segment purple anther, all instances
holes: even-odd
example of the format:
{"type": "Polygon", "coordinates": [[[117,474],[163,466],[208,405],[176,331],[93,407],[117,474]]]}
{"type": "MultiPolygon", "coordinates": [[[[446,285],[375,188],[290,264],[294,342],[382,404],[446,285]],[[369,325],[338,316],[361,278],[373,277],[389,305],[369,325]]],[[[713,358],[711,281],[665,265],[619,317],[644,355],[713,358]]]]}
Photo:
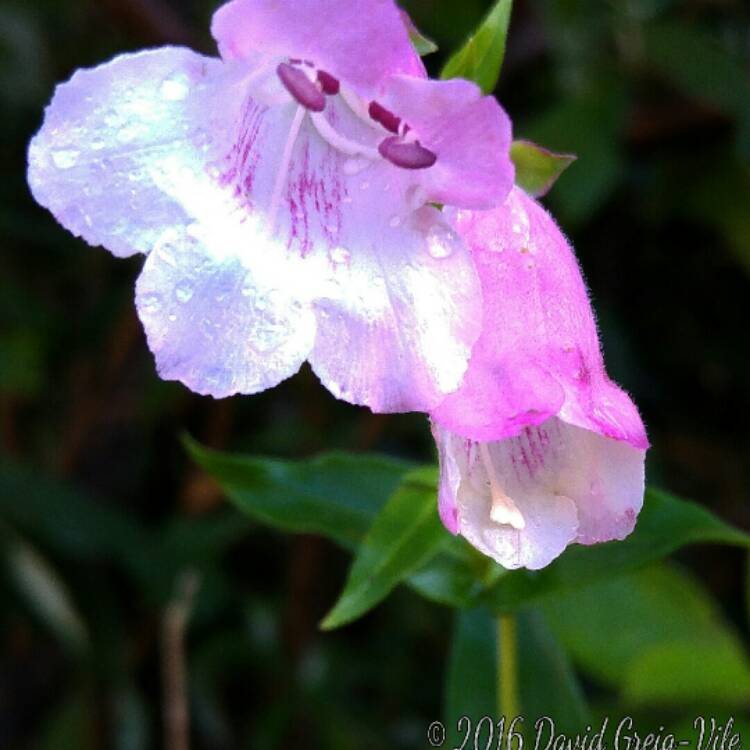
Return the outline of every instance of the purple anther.
{"type": "Polygon", "coordinates": [[[398,134],[401,123],[401,119],[399,118],[376,101],[372,101],[369,106],[368,112],[370,117],[381,125],[386,129],[394,134],[398,134]]]}
{"type": "Polygon", "coordinates": [[[340,90],[340,81],[332,75],[320,69],[317,74],[317,79],[321,86],[323,93],[330,96],[334,96],[338,94],[340,90]]]}
{"type": "Polygon", "coordinates": [[[284,86],[299,104],[314,112],[322,112],[325,108],[325,96],[313,81],[311,81],[303,71],[287,63],[281,63],[277,68],[277,73],[284,86]]]}
{"type": "Polygon", "coordinates": [[[437,155],[421,145],[418,141],[406,143],[397,137],[389,137],[380,143],[378,149],[380,154],[388,161],[401,168],[415,170],[432,167],[437,162],[437,155]]]}

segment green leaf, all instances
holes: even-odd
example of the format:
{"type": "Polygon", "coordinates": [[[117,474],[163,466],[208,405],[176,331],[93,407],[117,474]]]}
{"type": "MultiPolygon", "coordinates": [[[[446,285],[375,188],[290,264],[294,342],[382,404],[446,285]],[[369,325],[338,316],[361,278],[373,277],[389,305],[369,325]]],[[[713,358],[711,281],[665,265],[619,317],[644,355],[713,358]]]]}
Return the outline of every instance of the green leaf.
{"type": "Polygon", "coordinates": [[[633,570],[665,557],[681,547],[695,543],[716,543],[750,547],[750,537],[720,520],[704,507],[657,490],[648,489],[645,504],[633,533],[623,541],[590,546],[573,546],[549,566],[541,571],[520,570],[505,576],[479,597],[478,602],[498,612],[508,612],[557,592],[578,588],[615,575],[633,570]]]}
{"type": "Polygon", "coordinates": [[[410,41],[419,55],[423,57],[438,51],[438,45],[423,34],[416,26],[406,11],[401,11],[402,18],[409,34],[410,41]]]}
{"type": "Polygon", "coordinates": [[[484,21],[459,51],[448,60],[441,73],[441,79],[464,78],[476,82],[485,94],[491,93],[497,85],[506,49],[506,41],[512,7],[512,0],[498,0],[484,21]]]}
{"type": "MultiPolygon", "coordinates": [[[[385,457],[348,454],[329,454],[302,461],[283,461],[272,459],[228,455],[208,450],[188,438],[184,442],[193,459],[218,481],[236,507],[243,513],[259,522],[284,531],[315,533],[328,537],[350,551],[362,540],[377,515],[414,465],[385,457]]],[[[484,560],[463,539],[453,538],[431,561],[409,577],[407,583],[421,595],[432,601],[453,607],[466,606],[481,587],[481,571],[477,560],[484,560]]],[[[436,483],[431,475],[432,502],[436,503],[436,483]]]]}
{"type": "Polygon", "coordinates": [[[351,622],[368,611],[381,601],[402,581],[427,563],[449,539],[437,513],[435,492],[436,470],[431,467],[410,472],[379,514],[358,549],[343,592],[335,606],[320,624],[323,629],[329,630],[351,622]]]}
{"type": "Polygon", "coordinates": [[[538,197],[544,196],[551,188],[563,172],[576,160],[576,156],[571,154],[558,154],[535,144],[531,141],[517,140],[511,145],[511,156],[516,169],[516,184],[531,196],[538,197]]]}
{"type": "Polygon", "coordinates": [[[577,663],[593,677],[615,688],[620,688],[630,701],[649,705],[658,703],[680,707],[687,703],[735,706],[750,699],[750,664],[737,635],[704,590],[693,577],[675,566],[658,564],[644,570],[600,582],[580,590],[560,595],[544,603],[544,609],[553,628],[577,663]]]}
{"type": "Polygon", "coordinates": [[[324,454],[308,460],[296,461],[229,455],[209,450],[186,437],[185,444],[191,456],[201,467],[218,481],[229,498],[239,510],[260,522],[283,531],[318,534],[329,537],[343,546],[350,549],[361,540],[388,497],[396,490],[405,474],[413,468],[413,464],[385,457],[338,453],[324,454]]]}
{"type": "Polygon", "coordinates": [[[552,632],[542,611],[538,609],[518,613],[518,626],[521,705],[525,717],[550,717],[554,722],[555,730],[571,736],[591,722],[591,716],[581,687],[569,657],[552,632]]]}
{"type": "Polygon", "coordinates": [[[497,712],[498,654],[497,621],[486,609],[470,609],[456,612],[445,681],[444,706],[444,719],[447,730],[447,741],[444,746],[451,747],[459,745],[466,731],[465,723],[459,726],[462,717],[470,717],[474,726],[485,716],[495,717],[497,712]]]}
{"type": "Polygon", "coordinates": [[[750,668],[745,653],[736,638],[720,637],[713,641],[709,639],[699,641],[689,640],[664,643],[641,654],[624,676],[623,695],[628,702],[647,707],[667,706],[681,708],[692,704],[697,710],[709,703],[714,706],[745,708],[750,698],[750,668]]]}
{"type": "Polygon", "coordinates": [[[482,576],[485,566],[477,565],[477,554],[472,547],[460,537],[451,537],[441,549],[439,553],[422,568],[408,578],[408,585],[426,599],[444,605],[459,608],[470,606],[474,597],[482,588],[482,576]]]}
{"type": "MultiPolygon", "coordinates": [[[[551,632],[540,610],[530,610],[519,613],[515,629],[518,653],[518,674],[521,714],[532,722],[539,717],[548,716],[554,719],[557,731],[575,733],[592,720],[577,678],[569,659],[551,632]]],[[[504,656],[498,646],[498,620],[487,609],[480,608],[459,611],[456,615],[445,683],[445,701],[444,716],[450,742],[459,746],[466,732],[466,724],[459,725],[462,716],[471,717],[473,730],[483,716],[498,718],[498,669],[504,656]]],[[[483,727],[483,742],[488,738],[489,725],[483,727]]],[[[528,732],[534,728],[529,725],[518,725],[517,729],[523,728],[528,732]]]]}

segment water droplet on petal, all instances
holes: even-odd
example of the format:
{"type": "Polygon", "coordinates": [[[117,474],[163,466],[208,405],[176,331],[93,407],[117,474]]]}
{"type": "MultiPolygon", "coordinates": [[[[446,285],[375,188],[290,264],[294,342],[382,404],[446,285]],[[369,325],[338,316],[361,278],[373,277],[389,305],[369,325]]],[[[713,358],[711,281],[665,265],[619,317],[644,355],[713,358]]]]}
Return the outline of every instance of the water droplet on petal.
{"type": "Polygon", "coordinates": [[[59,169],[69,169],[73,167],[77,164],[80,153],[75,150],[59,150],[52,153],[52,159],[55,166],[59,169]]]}
{"type": "Polygon", "coordinates": [[[450,257],[455,251],[461,247],[461,240],[457,233],[444,224],[436,223],[431,226],[427,233],[427,249],[430,256],[436,259],[444,259],[450,257]]]}
{"type": "Polygon", "coordinates": [[[160,295],[155,293],[147,293],[140,298],[140,309],[143,313],[150,314],[156,314],[161,308],[162,300],[160,295]]]}
{"type": "Polygon", "coordinates": [[[127,126],[118,131],[116,138],[122,143],[126,144],[131,142],[135,140],[138,136],[140,131],[138,127],[130,125],[132,126],[127,126]]]}
{"type": "Polygon", "coordinates": [[[189,81],[186,75],[179,73],[164,80],[160,89],[161,96],[166,100],[171,101],[179,101],[187,97],[189,90],[189,81]]]}
{"type": "Polygon", "coordinates": [[[349,262],[351,257],[351,253],[348,249],[339,246],[331,249],[329,255],[332,262],[336,264],[343,264],[349,262]]]}
{"type": "Polygon", "coordinates": [[[175,298],[181,303],[186,303],[194,296],[194,286],[188,281],[182,281],[175,289],[175,298]]]}
{"type": "Polygon", "coordinates": [[[344,161],[343,170],[346,175],[351,176],[357,175],[371,165],[371,160],[364,158],[351,158],[344,161]]]}
{"type": "Polygon", "coordinates": [[[389,222],[390,227],[395,228],[399,227],[401,225],[402,221],[401,217],[397,215],[393,215],[395,216],[392,216],[389,222]]]}

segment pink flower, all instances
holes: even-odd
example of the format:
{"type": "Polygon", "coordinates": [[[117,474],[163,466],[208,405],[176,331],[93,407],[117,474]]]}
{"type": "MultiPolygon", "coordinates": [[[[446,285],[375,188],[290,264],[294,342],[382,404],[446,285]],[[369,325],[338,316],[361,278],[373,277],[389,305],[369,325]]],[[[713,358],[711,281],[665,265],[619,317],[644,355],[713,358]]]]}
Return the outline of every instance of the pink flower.
{"type": "Polygon", "coordinates": [[[196,392],[218,396],[261,391],[294,374],[306,359],[334,395],[379,411],[429,410],[460,384],[482,320],[479,282],[465,245],[431,203],[481,209],[502,203],[513,182],[513,168],[509,158],[510,123],[498,104],[467,81],[429,82],[393,0],[235,0],[218,9],[212,25],[222,59],[208,58],[175,46],[125,55],[95,69],[79,71],[58,89],[29,151],[29,182],[36,198],[71,232],[120,256],[148,254],[137,287],[137,306],[162,378],[180,380],[196,392]]]}
{"type": "Polygon", "coordinates": [[[453,211],[454,227],[470,248],[482,282],[485,303],[483,330],[473,352],[466,377],[460,389],[447,397],[431,416],[441,461],[440,512],[446,526],[507,568],[542,568],[572,543],[592,544],[626,537],[632,530],[643,501],[645,452],[649,444],[641,420],[632,400],[607,377],[586,288],[572,249],[544,208],[516,187],[501,208],[485,212],[453,211]]]}

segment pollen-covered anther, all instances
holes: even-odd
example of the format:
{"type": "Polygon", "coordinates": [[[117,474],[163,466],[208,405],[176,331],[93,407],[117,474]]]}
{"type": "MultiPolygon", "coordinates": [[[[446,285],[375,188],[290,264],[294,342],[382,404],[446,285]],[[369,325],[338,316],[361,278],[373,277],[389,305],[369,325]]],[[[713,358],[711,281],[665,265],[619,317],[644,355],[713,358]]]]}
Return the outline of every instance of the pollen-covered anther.
{"type": "Polygon", "coordinates": [[[317,70],[317,80],[324,94],[330,96],[338,95],[340,88],[340,81],[328,72],[321,70],[317,70]]]}
{"type": "Polygon", "coordinates": [[[402,124],[402,120],[377,102],[372,100],[368,108],[369,116],[387,130],[395,134],[399,134],[400,128],[402,124]]]}
{"type": "Polygon", "coordinates": [[[417,170],[431,167],[437,162],[437,155],[421,145],[419,141],[405,142],[396,135],[381,142],[378,149],[381,156],[396,166],[406,169],[417,170]]]}
{"type": "Polygon", "coordinates": [[[288,63],[281,63],[277,68],[277,73],[283,85],[291,95],[300,105],[313,112],[322,112],[325,108],[326,101],[323,91],[308,76],[303,70],[288,63]]]}

